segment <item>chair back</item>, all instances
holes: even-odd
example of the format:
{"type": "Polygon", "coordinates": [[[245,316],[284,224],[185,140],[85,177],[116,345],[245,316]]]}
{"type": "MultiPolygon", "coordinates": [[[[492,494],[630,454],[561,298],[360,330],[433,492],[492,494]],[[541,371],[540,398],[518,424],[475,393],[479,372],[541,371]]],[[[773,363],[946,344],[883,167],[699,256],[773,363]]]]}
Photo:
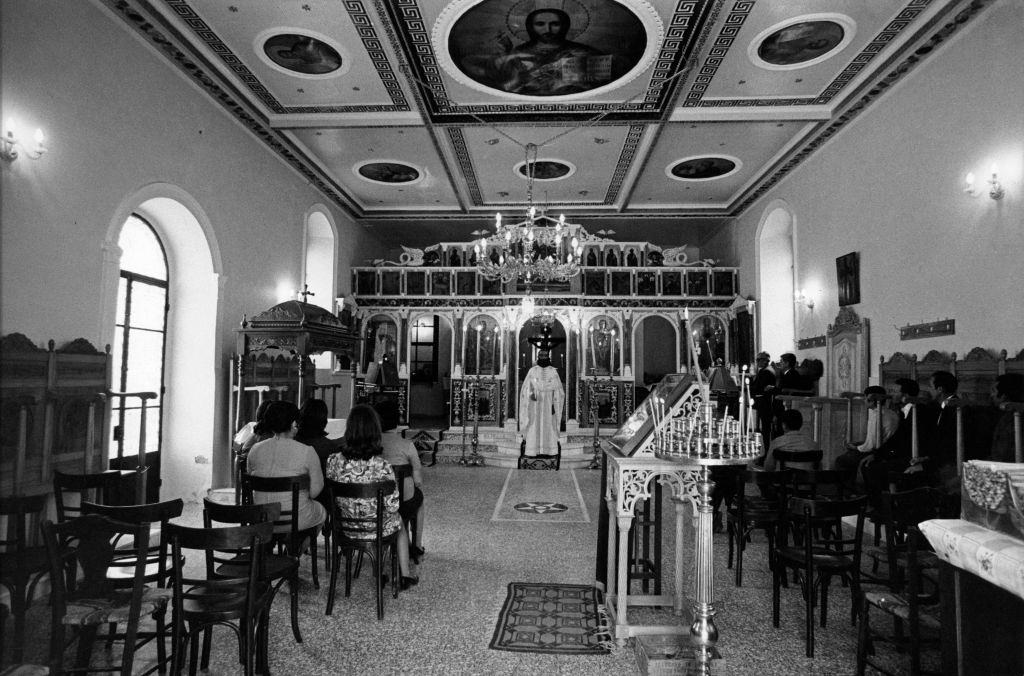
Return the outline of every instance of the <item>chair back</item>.
{"type": "Polygon", "coordinates": [[[779,449],[772,452],[775,459],[780,469],[805,469],[820,470],[824,451],[820,449],[800,451],[779,449]]]}
{"type": "Polygon", "coordinates": [[[131,574],[133,593],[131,602],[136,621],[144,583],[149,524],[134,524],[119,522],[97,514],[88,514],[60,523],[45,521],[42,527],[50,565],[53,603],[62,616],[68,600],[109,597],[121,586],[106,574],[118,555],[130,555],[134,558],[131,574]],[[69,566],[76,571],[75,576],[67,579],[77,579],[73,590],[66,588],[65,579],[69,566]],[[117,548],[116,541],[128,537],[133,544],[131,549],[117,548]]]}
{"type": "Polygon", "coordinates": [[[222,603],[231,608],[237,608],[237,601],[244,597],[246,610],[254,608],[258,597],[267,585],[265,578],[265,554],[273,538],[273,522],[268,521],[249,525],[215,528],[194,528],[171,523],[167,526],[174,561],[173,576],[174,612],[176,617],[184,617],[184,606],[193,604],[199,607],[210,608],[222,603]],[[184,562],[186,550],[201,553],[206,561],[205,575],[186,575],[184,562]],[[234,577],[225,577],[217,573],[213,555],[217,552],[232,552],[240,555],[232,560],[234,577]]]}
{"type": "Polygon", "coordinates": [[[374,539],[379,540],[383,539],[383,526],[386,508],[385,498],[396,490],[396,482],[391,480],[366,483],[345,483],[327,479],[325,482],[331,496],[333,534],[339,543],[351,540],[365,541],[374,539]],[[359,516],[350,514],[339,505],[339,500],[359,500],[374,499],[376,503],[375,513],[370,516],[359,516]]]}
{"type": "Polygon", "coordinates": [[[81,503],[88,501],[95,503],[108,504],[114,502],[114,498],[122,498],[121,489],[125,483],[120,472],[116,470],[110,470],[98,473],[84,474],[68,474],[55,469],[53,477],[53,483],[58,522],[62,522],[82,514],[81,503]]]}
{"type": "MultiPolygon", "coordinates": [[[[787,511],[788,520],[799,529],[807,562],[809,566],[813,556],[826,554],[830,557],[847,557],[859,571],[867,499],[863,496],[849,499],[815,499],[790,496],[787,511]],[[841,519],[855,516],[854,532],[848,536],[843,534],[841,519]],[[834,528],[821,526],[829,523],[835,524],[834,528]]],[[[780,541],[784,542],[784,535],[780,535],[780,541]]],[[[786,523],[781,528],[786,529],[786,523]]]]}
{"type": "MultiPolygon", "coordinates": [[[[179,498],[174,500],[140,505],[120,506],[98,504],[86,501],[81,504],[81,512],[86,515],[97,514],[119,522],[146,526],[146,536],[143,543],[145,550],[145,576],[147,582],[156,582],[160,587],[164,587],[170,573],[168,563],[169,544],[167,538],[166,529],[170,520],[181,516],[183,509],[183,500],[179,498]],[[159,537],[156,543],[152,543],[151,530],[153,524],[159,524],[159,537]]],[[[135,565],[133,557],[119,554],[108,572],[108,577],[119,581],[126,586],[130,584],[135,565]]]]}
{"type": "Polygon", "coordinates": [[[784,508],[792,479],[792,470],[744,470],[741,474],[741,481],[737,497],[737,506],[742,510],[751,498],[761,498],[766,505],[779,509],[784,508]]]}
{"type": "Polygon", "coordinates": [[[814,499],[832,499],[841,500],[852,493],[849,483],[849,476],[841,470],[797,470],[793,470],[792,495],[803,498],[814,499]]]}
{"type": "MultiPolygon", "coordinates": [[[[914,531],[920,536],[918,527],[921,522],[940,516],[941,498],[935,489],[924,487],[895,493],[882,492],[873,503],[876,516],[884,526],[886,554],[890,569],[889,574],[889,585],[895,591],[900,591],[905,581],[900,574],[899,563],[902,555],[908,553],[911,546],[910,540],[914,531]]],[[[919,543],[927,547],[925,539],[919,543]]],[[[919,548],[918,544],[914,543],[915,549],[919,548]]]]}
{"type": "MultiPolygon", "coordinates": [[[[310,486],[310,478],[308,474],[274,477],[265,477],[253,475],[243,472],[242,477],[242,496],[243,504],[248,505],[254,504],[254,492],[276,494],[280,499],[281,512],[274,524],[278,534],[278,540],[282,530],[287,530],[293,540],[298,537],[299,501],[300,491],[304,490],[308,491],[310,486]]],[[[297,547],[298,543],[292,542],[297,547]]]]}
{"type": "Polygon", "coordinates": [[[396,480],[400,496],[400,502],[405,502],[413,498],[415,492],[415,488],[412,476],[412,468],[411,464],[406,463],[402,464],[392,465],[396,480]]]}
{"type": "Polygon", "coordinates": [[[36,495],[32,496],[20,496],[5,498],[0,498],[0,517],[5,517],[4,528],[0,529],[0,553],[23,553],[27,547],[34,545],[35,541],[29,541],[29,536],[36,533],[39,525],[38,521],[47,501],[47,495],[36,495]]]}
{"type": "Polygon", "coordinates": [[[213,528],[215,524],[247,525],[269,521],[276,522],[281,516],[281,503],[235,504],[225,504],[204,498],[203,505],[203,520],[205,528],[213,528]]]}

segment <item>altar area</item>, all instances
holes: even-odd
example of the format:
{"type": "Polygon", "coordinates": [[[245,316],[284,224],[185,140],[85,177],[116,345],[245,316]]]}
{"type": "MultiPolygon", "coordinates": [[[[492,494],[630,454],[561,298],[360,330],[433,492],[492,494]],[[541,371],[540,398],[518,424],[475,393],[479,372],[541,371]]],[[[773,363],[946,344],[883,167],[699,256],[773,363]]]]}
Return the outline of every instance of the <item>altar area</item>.
{"type": "Polygon", "coordinates": [[[474,251],[481,241],[442,242],[422,250],[406,248],[398,261],[374,261],[374,266],[353,268],[352,295],[338,300],[337,311],[351,309],[359,337],[359,353],[352,366],[357,402],[391,397],[399,402],[402,424],[436,442],[434,461],[446,463],[474,461],[502,467],[517,467],[521,451],[516,409],[521,385],[538,352],[529,339],[543,329],[558,340],[550,355],[566,393],[559,435],[561,468],[587,468],[599,457],[599,440],[620,427],[654,384],[667,374],[749,361],[756,329],[753,302],[738,297],[737,268],[716,266],[694,247],[665,248],[648,242],[620,242],[571,226],[579,242],[579,272],[560,282],[490,279],[481,269],[480,260],[495,258],[493,251],[474,251]],[[688,332],[696,348],[692,357],[687,347],[688,332]]]}

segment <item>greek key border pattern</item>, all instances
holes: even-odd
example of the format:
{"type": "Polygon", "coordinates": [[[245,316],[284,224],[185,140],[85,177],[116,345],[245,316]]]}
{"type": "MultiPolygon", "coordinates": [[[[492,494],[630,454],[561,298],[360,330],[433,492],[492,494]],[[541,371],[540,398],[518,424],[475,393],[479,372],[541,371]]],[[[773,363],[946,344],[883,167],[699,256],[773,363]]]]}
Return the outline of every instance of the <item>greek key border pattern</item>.
{"type": "Polygon", "coordinates": [[[621,191],[623,183],[631,165],[638,152],[640,141],[646,128],[644,125],[631,125],[624,141],[623,146],[604,201],[605,204],[613,204],[617,199],[621,191]]]}
{"type": "Polygon", "coordinates": [[[166,5],[225,63],[250,92],[272,111],[279,114],[354,113],[368,113],[406,111],[410,110],[408,102],[361,0],[347,0],[343,3],[383,85],[394,105],[312,106],[284,106],[259,79],[223,41],[219,36],[195,11],[189,4],[189,0],[162,0],[166,5]]]}
{"type": "MultiPolygon", "coordinates": [[[[362,216],[349,199],[337,190],[297,156],[291,147],[285,144],[274,130],[252,116],[244,106],[239,103],[231,93],[218,84],[217,73],[208,73],[204,66],[184,52],[141,12],[127,0],[101,0],[109,9],[160,51],[205,91],[215,101],[224,107],[263,142],[282,157],[314,186],[348,213],[356,217],[362,216]]],[[[162,26],[164,30],[177,33],[172,26],[162,26]]],[[[180,39],[185,40],[179,35],[175,35],[180,39]]]]}
{"type": "Polygon", "coordinates": [[[448,136],[460,168],[464,177],[470,197],[474,205],[482,206],[482,195],[473,163],[463,132],[461,128],[452,127],[447,129],[448,136]]]}
{"type": "Polygon", "coordinates": [[[683,107],[694,107],[699,105],[704,95],[710,86],[718,70],[741,29],[748,18],[755,4],[754,0],[742,0],[735,3],[732,9],[726,17],[717,37],[700,67],[682,104],[683,107]]]}
{"type": "Polygon", "coordinates": [[[922,47],[917,48],[911,55],[897,64],[880,80],[829,124],[825,126],[819,134],[793,155],[766,180],[744,198],[734,210],[733,215],[739,215],[803,161],[862,112],[881,95],[888,90],[930,55],[938,47],[990,4],[982,0],[977,0],[944,23],[939,31],[933,34],[922,47]]]}

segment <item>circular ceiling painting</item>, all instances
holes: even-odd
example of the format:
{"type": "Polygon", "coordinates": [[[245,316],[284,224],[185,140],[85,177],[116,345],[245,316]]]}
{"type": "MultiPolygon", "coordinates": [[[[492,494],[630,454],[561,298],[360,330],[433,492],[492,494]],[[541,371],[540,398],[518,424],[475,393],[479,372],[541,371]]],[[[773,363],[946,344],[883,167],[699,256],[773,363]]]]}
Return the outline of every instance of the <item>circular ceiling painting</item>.
{"type": "Polygon", "coordinates": [[[653,55],[660,41],[661,23],[652,7],[647,17],[647,2],[632,0],[629,7],[614,0],[564,0],[548,3],[531,0],[463,0],[449,5],[439,18],[434,37],[447,70],[473,88],[495,93],[538,98],[570,97],[583,94],[632,79],[653,55]],[[641,9],[642,18],[633,8],[641,9]]]}
{"type": "Polygon", "coordinates": [[[720,156],[702,156],[685,159],[669,166],[666,171],[668,176],[677,180],[708,180],[723,177],[736,171],[740,164],[739,159],[720,156]]]}
{"type": "Polygon", "coordinates": [[[355,166],[355,171],[361,178],[373,182],[391,185],[396,184],[407,184],[417,182],[421,177],[421,172],[416,168],[410,165],[393,161],[371,161],[355,166]]]}
{"type": "Polygon", "coordinates": [[[782,70],[801,68],[821,62],[842,49],[851,41],[856,26],[850,18],[839,14],[817,14],[797,17],[782,24],[777,24],[762,32],[753,40],[748,50],[749,56],[754,63],[767,69],[782,70]]]}
{"type": "MultiPolygon", "coordinates": [[[[574,173],[574,167],[567,163],[556,160],[538,160],[531,163],[533,168],[534,179],[540,181],[549,181],[564,178],[574,173]]],[[[522,162],[515,166],[516,173],[525,178],[528,178],[529,166],[527,162],[522,162]]]]}
{"type": "Polygon", "coordinates": [[[314,37],[300,34],[285,33],[271,36],[263,44],[264,53],[273,63],[288,71],[308,75],[323,75],[335,72],[342,67],[342,57],[334,47],[314,37]]]}

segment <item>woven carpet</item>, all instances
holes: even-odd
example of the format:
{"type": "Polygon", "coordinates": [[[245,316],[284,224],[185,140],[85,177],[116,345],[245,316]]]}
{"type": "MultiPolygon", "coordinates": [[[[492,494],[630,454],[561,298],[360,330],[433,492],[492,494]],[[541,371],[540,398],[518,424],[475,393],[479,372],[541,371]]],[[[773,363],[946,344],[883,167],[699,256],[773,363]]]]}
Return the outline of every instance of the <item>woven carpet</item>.
{"type": "Polygon", "coordinates": [[[599,605],[599,591],[592,586],[578,585],[512,582],[508,586],[508,594],[489,647],[496,650],[581,655],[596,655],[608,653],[610,640],[607,625],[599,605]]]}
{"type": "Polygon", "coordinates": [[[507,475],[492,516],[492,521],[520,521],[562,523],[590,523],[590,518],[573,470],[542,472],[526,470],[510,469],[507,475]]]}

